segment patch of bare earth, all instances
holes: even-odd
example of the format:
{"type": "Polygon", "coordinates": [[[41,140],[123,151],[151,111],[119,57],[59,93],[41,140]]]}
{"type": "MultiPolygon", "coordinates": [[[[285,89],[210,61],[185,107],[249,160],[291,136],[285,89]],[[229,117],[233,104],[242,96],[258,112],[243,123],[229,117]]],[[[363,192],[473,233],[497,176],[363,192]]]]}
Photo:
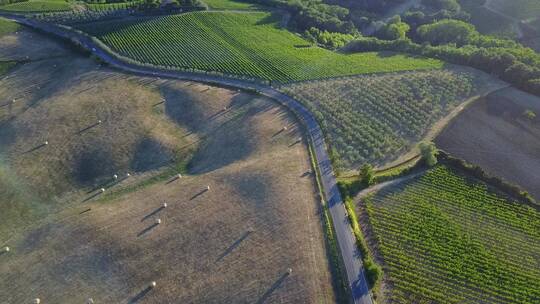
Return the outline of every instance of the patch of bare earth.
{"type": "Polygon", "coordinates": [[[15,215],[49,204],[62,206],[20,223],[8,233],[0,232],[1,246],[10,245],[10,253],[0,255],[0,297],[3,303],[26,303],[37,297],[45,303],[83,303],[89,298],[99,303],[335,303],[313,177],[304,173],[311,169],[305,142],[296,141],[303,134],[292,114],[268,99],[194,83],[143,78],[117,73],[68,52],[64,58],[33,61],[19,67],[0,82],[0,96],[8,100],[16,98],[16,102],[0,108],[0,129],[11,131],[1,133],[3,166],[0,171],[13,193],[10,208],[17,208],[15,215]],[[169,169],[177,156],[189,160],[188,173],[178,179],[166,178],[144,186],[147,179],[169,169]],[[30,204],[18,205],[27,194],[38,198],[30,204]],[[54,198],[43,195],[48,189],[54,189],[54,198]],[[121,175],[118,181],[109,181],[112,173],[121,175]],[[106,191],[101,195],[94,187],[104,185],[106,191]],[[152,281],[156,282],[156,288],[147,288],[152,281]],[[81,170],[94,176],[80,175],[81,170]],[[47,139],[48,145],[39,147],[47,139]]]}
{"type": "Polygon", "coordinates": [[[538,115],[540,111],[540,98],[533,96],[512,88],[507,88],[491,94],[474,104],[459,116],[437,137],[435,142],[439,147],[455,156],[480,166],[492,175],[498,176],[522,187],[538,199],[540,199],[540,157],[540,120],[538,116],[534,119],[525,118],[524,112],[529,109],[538,115]]]}

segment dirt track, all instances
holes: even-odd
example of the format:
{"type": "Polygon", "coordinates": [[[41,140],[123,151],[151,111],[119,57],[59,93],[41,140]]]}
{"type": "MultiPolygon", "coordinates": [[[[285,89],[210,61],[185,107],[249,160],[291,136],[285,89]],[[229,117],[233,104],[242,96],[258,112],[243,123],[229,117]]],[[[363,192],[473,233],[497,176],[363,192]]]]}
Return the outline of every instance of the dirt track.
{"type": "Polygon", "coordinates": [[[523,114],[527,108],[540,115],[540,98],[533,96],[512,88],[508,88],[491,94],[474,104],[454,120],[436,139],[436,144],[453,155],[464,159],[480,166],[488,172],[521,186],[538,199],[540,199],[540,158],[540,121],[538,117],[533,120],[527,120],[523,114]]]}

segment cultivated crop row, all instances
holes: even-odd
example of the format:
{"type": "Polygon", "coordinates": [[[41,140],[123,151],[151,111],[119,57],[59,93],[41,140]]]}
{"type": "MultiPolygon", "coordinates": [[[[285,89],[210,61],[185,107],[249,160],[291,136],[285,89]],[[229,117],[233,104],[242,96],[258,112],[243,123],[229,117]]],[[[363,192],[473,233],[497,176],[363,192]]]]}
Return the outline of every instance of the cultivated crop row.
{"type": "Polygon", "coordinates": [[[504,199],[490,191],[486,186],[461,175],[447,167],[440,165],[429,171],[420,178],[395,188],[384,190],[366,201],[367,209],[377,246],[384,260],[385,273],[392,287],[387,296],[395,303],[427,302],[446,303],[533,303],[540,298],[540,262],[538,254],[540,250],[540,212],[534,208],[504,199]]]}
{"type": "Polygon", "coordinates": [[[192,69],[283,82],[386,71],[440,68],[442,63],[436,60],[410,57],[403,55],[380,56],[376,53],[343,54],[312,46],[302,38],[286,30],[278,28],[282,16],[261,12],[240,13],[230,12],[193,12],[179,15],[101,22],[76,26],[80,29],[99,38],[117,52],[138,61],[168,68],[192,69]]]}
{"type": "Polygon", "coordinates": [[[372,163],[383,162],[406,150],[426,133],[433,123],[448,113],[475,91],[475,77],[469,73],[446,70],[433,70],[404,73],[354,77],[310,82],[298,83],[282,87],[282,90],[300,100],[315,113],[325,132],[334,151],[334,156],[341,161],[341,167],[350,168],[367,162],[372,163]]]}

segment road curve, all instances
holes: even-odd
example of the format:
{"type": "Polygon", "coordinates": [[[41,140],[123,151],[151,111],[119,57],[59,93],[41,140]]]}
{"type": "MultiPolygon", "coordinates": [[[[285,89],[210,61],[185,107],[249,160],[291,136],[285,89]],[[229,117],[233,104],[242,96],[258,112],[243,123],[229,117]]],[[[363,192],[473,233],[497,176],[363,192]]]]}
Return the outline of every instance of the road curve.
{"type": "Polygon", "coordinates": [[[187,72],[163,70],[156,68],[131,64],[120,60],[103,49],[88,36],[51,24],[40,22],[17,15],[0,13],[0,16],[7,18],[35,29],[76,43],[112,67],[135,74],[146,76],[167,78],[200,82],[256,91],[260,94],[275,100],[292,111],[304,125],[312,142],[317,163],[320,170],[323,190],[327,200],[343,262],[345,267],[353,303],[358,304],[372,304],[372,298],[368,288],[360,253],[350,226],[342,198],[339,191],[329,156],[328,155],[322,131],[314,117],[301,103],[269,86],[242,80],[213,75],[196,74],[187,72]]]}

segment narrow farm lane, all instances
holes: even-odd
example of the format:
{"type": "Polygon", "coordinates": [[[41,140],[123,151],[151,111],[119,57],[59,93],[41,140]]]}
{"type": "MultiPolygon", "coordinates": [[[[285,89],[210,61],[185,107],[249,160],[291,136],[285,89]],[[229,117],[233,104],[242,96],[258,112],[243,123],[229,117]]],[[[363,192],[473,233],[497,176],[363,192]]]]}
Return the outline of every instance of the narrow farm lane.
{"type": "Polygon", "coordinates": [[[272,98],[292,111],[305,126],[313,146],[317,162],[321,172],[322,183],[332,219],[349,284],[354,303],[361,304],[373,304],[368,287],[360,254],[350,227],[342,198],[338,189],[337,183],[327,150],[322,131],[314,117],[301,103],[269,86],[238,79],[229,78],[213,75],[196,74],[186,72],[163,70],[156,68],[131,64],[120,60],[104,49],[90,37],[60,26],[40,22],[15,15],[0,13],[2,16],[35,29],[69,41],[80,46],[111,66],[127,72],[145,76],[169,78],[183,80],[194,81],[255,91],[262,95],[272,98]]]}

